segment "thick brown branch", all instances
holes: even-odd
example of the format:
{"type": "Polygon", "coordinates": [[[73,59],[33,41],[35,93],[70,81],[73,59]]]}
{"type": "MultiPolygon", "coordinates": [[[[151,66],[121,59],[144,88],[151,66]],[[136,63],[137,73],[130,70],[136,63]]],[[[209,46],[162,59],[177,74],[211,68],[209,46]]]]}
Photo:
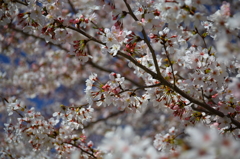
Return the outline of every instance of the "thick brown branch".
{"type": "Polygon", "coordinates": [[[127,2],[127,0],[124,0],[124,2],[126,6],[128,9],[130,15],[132,16],[135,21],[138,21],[137,17],[135,16],[130,6],[127,2]]]}
{"type": "MultiPolygon", "coordinates": [[[[142,32],[144,39],[144,41],[147,45],[152,55],[156,71],[159,76],[161,76],[160,70],[158,64],[156,56],[155,51],[152,46],[151,47],[150,41],[148,37],[144,28],[142,28],[142,32]]],[[[129,13],[133,18],[135,21],[138,21],[137,17],[135,16],[130,6],[126,1],[127,0],[124,0],[126,6],[127,6],[129,13]]]]}
{"type": "Polygon", "coordinates": [[[156,79],[157,78],[157,74],[140,63],[135,59],[133,57],[126,54],[120,51],[119,50],[117,55],[119,55],[127,59],[133,63],[137,66],[144,70],[145,72],[149,73],[152,77],[156,79]]]}
{"type": "Polygon", "coordinates": [[[94,41],[100,44],[104,45],[106,44],[97,39],[88,34],[82,30],[79,29],[71,26],[67,26],[67,28],[68,28],[77,32],[78,32],[86,37],[91,41],[94,41]]]}
{"type": "MultiPolygon", "coordinates": [[[[157,73],[156,73],[149,69],[145,66],[138,62],[137,60],[130,56],[120,51],[118,51],[118,55],[123,57],[127,59],[143,70],[151,75],[154,79],[158,80],[162,84],[169,87],[170,88],[174,91],[181,95],[183,97],[187,99],[192,103],[196,104],[204,108],[210,112],[221,117],[225,117],[225,115],[221,112],[213,108],[209,105],[205,103],[193,98],[186,93],[182,90],[177,87],[177,86],[170,83],[161,75],[159,68],[154,50],[151,46],[145,31],[144,28],[142,31],[144,38],[145,43],[147,44],[152,54],[155,66],[157,73]]],[[[67,28],[71,29],[83,35],[88,38],[90,39],[88,40],[94,41],[105,46],[106,46],[106,44],[99,40],[93,37],[82,30],[71,26],[67,26],[67,28]]],[[[124,0],[125,3],[129,11],[129,14],[132,16],[135,21],[138,21],[137,17],[136,17],[132,11],[130,5],[126,2],[128,1],[124,0]]],[[[240,122],[239,122],[236,120],[231,118],[232,123],[238,127],[240,128],[240,122]]],[[[14,1],[19,3],[21,3],[18,1],[14,1]]]]}
{"type": "MultiPolygon", "coordinates": [[[[183,97],[189,100],[190,102],[198,105],[201,106],[206,109],[212,113],[221,117],[224,117],[224,114],[221,112],[213,108],[207,104],[204,103],[197,100],[193,98],[183,91],[177,87],[178,86],[173,85],[163,78],[162,76],[158,75],[147,68],[138,62],[130,56],[123,53],[119,51],[118,54],[126,58],[132,62],[137,66],[141,68],[148,73],[152,75],[152,77],[160,81],[160,83],[167,86],[179,94],[183,97]]],[[[239,127],[240,127],[240,123],[236,121],[232,120],[235,125],[239,127]]]]}

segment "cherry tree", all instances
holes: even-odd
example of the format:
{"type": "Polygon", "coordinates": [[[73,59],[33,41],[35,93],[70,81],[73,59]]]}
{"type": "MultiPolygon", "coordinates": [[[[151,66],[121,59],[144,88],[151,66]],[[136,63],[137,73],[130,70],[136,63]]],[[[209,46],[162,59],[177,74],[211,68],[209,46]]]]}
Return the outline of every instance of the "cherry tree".
{"type": "Polygon", "coordinates": [[[0,154],[1,158],[67,158],[76,159],[80,158],[111,159],[189,159],[196,158],[223,159],[228,158],[235,159],[240,158],[240,82],[239,78],[240,28],[240,0],[232,0],[228,2],[203,0],[55,0],[0,0],[0,62],[0,89],[1,133],[0,154]]]}

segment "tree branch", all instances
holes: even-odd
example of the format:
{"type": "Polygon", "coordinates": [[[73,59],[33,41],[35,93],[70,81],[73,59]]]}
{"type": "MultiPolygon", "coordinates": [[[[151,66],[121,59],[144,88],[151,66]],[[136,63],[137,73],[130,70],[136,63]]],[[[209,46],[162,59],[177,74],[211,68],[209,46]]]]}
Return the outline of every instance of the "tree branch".
{"type": "MultiPolygon", "coordinates": [[[[90,60],[86,63],[89,64],[94,67],[102,71],[110,73],[115,71],[104,68],[100,66],[95,63],[94,63],[90,60]]],[[[125,76],[124,77],[125,79],[133,84],[138,87],[141,87],[141,85],[133,80],[125,76]]]]}
{"type": "MultiPolygon", "coordinates": [[[[156,71],[158,75],[161,75],[157,60],[155,52],[150,43],[148,37],[144,28],[143,26],[142,28],[142,32],[144,39],[144,41],[147,45],[152,55],[156,71]]],[[[135,21],[138,21],[137,17],[135,16],[130,6],[126,1],[127,0],[124,0],[126,6],[127,6],[129,13],[133,18],[135,21]]]]}
{"type": "Polygon", "coordinates": [[[99,119],[88,124],[89,125],[84,126],[84,128],[87,128],[99,122],[104,121],[105,121],[111,118],[119,115],[125,112],[126,111],[117,111],[119,112],[115,112],[109,115],[108,117],[99,119]]]}
{"type": "Polygon", "coordinates": [[[67,28],[68,28],[77,32],[78,32],[86,37],[91,41],[94,41],[105,46],[106,44],[95,38],[85,32],[84,31],[71,26],[67,26],[67,28]]]}
{"type": "Polygon", "coordinates": [[[29,37],[29,36],[33,37],[37,39],[39,39],[45,42],[46,42],[46,43],[60,48],[61,49],[67,52],[68,52],[70,51],[65,48],[61,46],[63,45],[61,45],[55,44],[51,42],[49,42],[47,43],[46,41],[44,38],[31,34],[24,32],[23,31],[12,26],[9,26],[9,28],[24,35],[29,37]]]}
{"type": "MultiPolygon", "coordinates": [[[[225,115],[221,112],[213,108],[209,105],[205,103],[201,102],[196,99],[193,98],[186,93],[180,89],[175,85],[173,85],[166,80],[165,79],[161,74],[157,62],[155,53],[147,37],[145,30],[143,29],[142,31],[144,38],[145,43],[147,44],[149,48],[152,55],[157,73],[154,72],[138,62],[132,57],[119,51],[118,50],[118,55],[119,55],[127,59],[143,70],[148,73],[155,79],[159,80],[161,84],[167,86],[179,94],[183,97],[187,99],[191,102],[200,106],[206,109],[212,113],[221,117],[225,117],[225,115]]],[[[90,39],[88,40],[94,41],[105,46],[106,46],[106,44],[99,40],[93,37],[82,30],[76,28],[71,26],[67,26],[67,28],[71,29],[78,32],[88,38],[90,39]]],[[[136,21],[138,21],[137,17],[136,17],[132,11],[130,5],[126,2],[128,1],[124,0],[125,3],[129,11],[129,13],[133,18],[136,21]]],[[[230,118],[233,124],[240,128],[240,122],[237,121],[237,120],[230,118]]],[[[18,1],[14,1],[19,3],[21,3],[18,1]]]]}
{"type": "Polygon", "coordinates": [[[137,17],[135,15],[132,10],[130,6],[127,2],[127,0],[123,0],[125,4],[128,9],[129,12],[127,13],[130,14],[136,22],[137,21],[138,21],[137,17]]]}
{"type": "Polygon", "coordinates": [[[93,154],[93,150],[92,153],[89,152],[83,149],[77,145],[69,142],[63,142],[64,144],[68,144],[80,149],[81,151],[89,155],[95,159],[97,159],[97,157],[93,154]]]}
{"type": "Polygon", "coordinates": [[[169,64],[170,65],[173,78],[173,83],[175,87],[175,85],[176,81],[174,72],[173,65],[170,58],[169,51],[168,53],[165,43],[166,45],[165,40],[163,43],[164,49],[166,53],[169,64]]]}
{"type": "Polygon", "coordinates": [[[25,3],[19,0],[13,0],[13,2],[16,2],[26,6],[28,6],[27,2],[25,0],[25,3]]]}
{"type": "Polygon", "coordinates": [[[68,0],[68,2],[71,8],[75,15],[76,13],[77,15],[77,12],[75,8],[70,0],[68,0]]]}

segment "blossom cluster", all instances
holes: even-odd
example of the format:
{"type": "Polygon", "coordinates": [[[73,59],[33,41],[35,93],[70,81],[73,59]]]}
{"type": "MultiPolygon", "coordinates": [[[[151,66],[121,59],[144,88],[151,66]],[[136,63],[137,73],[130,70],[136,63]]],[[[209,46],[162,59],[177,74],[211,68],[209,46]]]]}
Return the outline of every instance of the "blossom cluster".
{"type": "Polygon", "coordinates": [[[93,74],[87,79],[86,84],[87,86],[85,91],[87,100],[89,103],[93,103],[94,99],[96,101],[96,105],[105,107],[110,105],[111,104],[112,104],[117,107],[121,110],[125,110],[134,111],[135,113],[136,110],[140,111],[141,107],[145,107],[147,103],[148,97],[144,95],[140,97],[138,97],[134,91],[135,90],[129,90],[125,89],[124,81],[124,77],[123,76],[122,78],[120,74],[112,73],[108,75],[110,80],[106,83],[101,83],[97,77],[97,74],[93,74]]]}
{"type": "Polygon", "coordinates": [[[177,135],[176,132],[171,132],[171,128],[169,131],[170,134],[163,135],[159,134],[156,135],[154,142],[155,147],[162,150],[165,154],[161,157],[166,158],[186,159],[195,158],[199,159],[202,158],[218,158],[222,159],[227,158],[239,158],[240,154],[239,147],[239,142],[235,140],[232,136],[226,136],[224,137],[220,135],[218,130],[215,127],[209,128],[200,124],[199,124],[194,127],[187,127],[182,134],[183,137],[180,135],[177,135]],[[172,154],[169,154],[169,151],[166,151],[167,145],[169,148],[169,144],[171,147],[175,147],[172,151],[172,154]],[[181,147],[176,148],[176,144],[181,147]]]}
{"type": "Polygon", "coordinates": [[[160,158],[169,159],[183,159],[198,158],[196,159],[205,158],[211,158],[209,159],[218,158],[222,159],[227,158],[240,158],[239,143],[233,137],[229,136],[224,137],[220,135],[218,130],[214,127],[208,128],[199,123],[196,127],[187,127],[184,132],[178,134],[174,127],[168,130],[170,131],[165,135],[158,134],[155,136],[154,145],[161,152],[158,152],[150,145],[151,141],[149,138],[143,139],[136,135],[131,126],[127,126],[124,128],[118,128],[117,130],[106,133],[106,134],[100,146],[100,149],[105,152],[107,152],[103,158],[127,158],[131,159],[138,158],[145,158],[156,159],[160,158]],[[171,147],[171,151],[167,148],[171,147]]]}
{"type": "Polygon", "coordinates": [[[0,118],[5,131],[0,131],[0,157],[5,158],[133,158],[167,159],[206,158],[240,158],[239,144],[238,140],[240,136],[240,100],[239,59],[240,34],[239,11],[240,1],[236,0],[229,2],[202,0],[156,0],[152,1],[132,0],[47,0],[0,0],[0,118]]]}
{"type": "MultiPolygon", "coordinates": [[[[43,155],[49,155],[49,151],[53,148],[57,150],[57,154],[59,157],[63,157],[75,150],[77,146],[78,147],[86,151],[92,152],[92,144],[86,143],[86,138],[83,133],[81,136],[76,134],[72,134],[71,131],[79,129],[80,126],[83,130],[83,124],[90,120],[93,110],[91,107],[87,108],[68,107],[62,106],[62,112],[55,112],[51,118],[47,119],[39,112],[36,111],[33,107],[29,109],[24,106],[23,104],[16,100],[11,100],[13,101],[9,101],[8,111],[10,117],[14,113],[20,116],[17,119],[17,123],[13,124],[13,120],[16,119],[12,117],[8,123],[5,123],[6,139],[6,144],[13,144],[17,146],[20,144],[25,145],[26,151],[20,155],[26,155],[32,150],[36,152],[42,152],[44,153],[38,157],[40,157],[43,155]]],[[[14,152],[16,149],[12,147],[8,147],[1,149],[1,157],[5,157],[10,156],[14,158],[18,158],[14,152]]]]}

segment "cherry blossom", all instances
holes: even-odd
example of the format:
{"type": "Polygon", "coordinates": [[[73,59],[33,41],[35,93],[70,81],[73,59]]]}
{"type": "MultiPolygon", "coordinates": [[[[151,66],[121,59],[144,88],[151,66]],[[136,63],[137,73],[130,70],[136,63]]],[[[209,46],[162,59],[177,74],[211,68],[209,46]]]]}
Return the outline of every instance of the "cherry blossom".
{"type": "Polygon", "coordinates": [[[96,159],[109,158],[179,159],[206,158],[240,158],[239,144],[240,132],[240,113],[239,48],[240,44],[239,1],[177,0],[133,0],[47,0],[1,0],[0,5],[0,108],[1,129],[0,158],[92,158],[96,159]]]}

